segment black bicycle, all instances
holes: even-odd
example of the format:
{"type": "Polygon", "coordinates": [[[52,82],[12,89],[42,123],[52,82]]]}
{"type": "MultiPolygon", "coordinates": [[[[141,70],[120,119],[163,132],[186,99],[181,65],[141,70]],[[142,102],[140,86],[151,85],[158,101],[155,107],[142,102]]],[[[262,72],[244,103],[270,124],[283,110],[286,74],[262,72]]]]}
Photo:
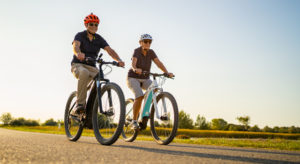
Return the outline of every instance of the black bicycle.
{"type": "Polygon", "coordinates": [[[88,88],[88,94],[87,98],[86,109],[84,113],[75,115],[70,112],[75,109],[76,99],[76,91],[72,92],[68,99],[65,110],[64,122],[66,135],[70,141],[77,141],[80,137],[84,128],[93,129],[96,138],[99,143],[103,145],[110,145],[114,143],[119,137],[122,131],[124,125],[125,119],[125,102],[124,95],[120,87],[115,83],[109,81],[111,80],[104,78],[102,66],[106,65],[108,67],[112,69],[109,65],[118,66],[118,62],[106,62],[101,58],[103,54],[99,54],[101,55],[96,59],[86,58],[87,63],[97,63],[99,68],[99,74],[95,77],[93,81],[89,83],[88,88]]]}

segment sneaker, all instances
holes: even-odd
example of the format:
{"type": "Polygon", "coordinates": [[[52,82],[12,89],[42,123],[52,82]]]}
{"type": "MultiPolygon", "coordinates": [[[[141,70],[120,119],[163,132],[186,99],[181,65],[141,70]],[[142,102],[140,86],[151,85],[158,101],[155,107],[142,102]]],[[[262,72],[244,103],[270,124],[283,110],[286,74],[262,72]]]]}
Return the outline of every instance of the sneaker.
{"type": "Polygon", "coordinates": [[[71,111],[71,115],[75,115],[76,116],[82,113],[84,113],[85,107],[84,109],[84,105],[80,104],[77,104],[75,108],[76,109],[74,109],[71,111]]]}
{"type": "Polygon", "coordinates": [[[133,120],[130,125],[132,129],[136,130],[140,127],[139,126],[136,120],[133,120]]]}

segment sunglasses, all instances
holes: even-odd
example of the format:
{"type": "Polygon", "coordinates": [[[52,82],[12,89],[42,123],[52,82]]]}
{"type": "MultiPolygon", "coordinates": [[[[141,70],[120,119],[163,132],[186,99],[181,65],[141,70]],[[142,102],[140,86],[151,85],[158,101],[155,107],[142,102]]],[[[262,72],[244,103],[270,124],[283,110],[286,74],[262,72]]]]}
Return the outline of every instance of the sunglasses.
{"type": "Polygon", "coordinates": [[[150,44],[153,42],[150,40],[143,40],[144,43],[147,44],[149,43],[150,44]]]}
{"type": "Polygon", "coordinates": [[[92,26],[98,27],[98,24],[96,23],[89,23],[89,26],[93,27],[92,26]]]}

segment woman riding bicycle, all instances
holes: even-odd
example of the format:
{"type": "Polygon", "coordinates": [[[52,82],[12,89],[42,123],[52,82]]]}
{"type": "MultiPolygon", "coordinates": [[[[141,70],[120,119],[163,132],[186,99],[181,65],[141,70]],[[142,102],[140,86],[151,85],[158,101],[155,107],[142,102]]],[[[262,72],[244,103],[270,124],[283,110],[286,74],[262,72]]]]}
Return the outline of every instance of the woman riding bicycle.
{"type": "Polygon", "coordinates": [[[132,90],[135,96],[135,98],[133,106],[133,117],[132,126],[134,129],[138,129],[138,125],[137,120],[141,106],[142,101],[144,97],[144,93],[143,93],[142,89],[146,90],[151,84],[152,81],[149,79],[149,75],[145,74],[143,74],[143,71],[150,71],[152,61],[165,73],[170,77],[174,77],[173,73],[169,73],[161,61],[160,61],[155,53],[150,47],[151,44],[153,39],[152,38],[149,34],[144,34],[140,36],[139,44],[140,42],[140,47],[135,49],[134,52],[132,59],[132,68],[129,70],[127,79],[127,83],[128,87],[132,90]]]}
{"type": "Polygon", "coordinates": [[[92,13],[90,15],[86,16],[84,20],[84,24],[87,30],[77,33],[72,44],[73,44],[73,53],[74,51],[73,59],[71,63],[71,70],[74,75],[78,80],[77,91],[77,99],[76,104],[75,111],[72,111],[72,114],[78,114],[84,112],[85,108],[87,92],[87,86],[90,81],[98,74],[98,70],[95,64],[87,63],[85,60],[86,56],[91,58],[96,59],[99,52],[101,48],[107,51],[107,52],[112,58],[118,62],[120,66],[124,67],[124,63],[117,54],[100,35],[95,32],[97,32],[100,21],[98,17],[92,13]]]}

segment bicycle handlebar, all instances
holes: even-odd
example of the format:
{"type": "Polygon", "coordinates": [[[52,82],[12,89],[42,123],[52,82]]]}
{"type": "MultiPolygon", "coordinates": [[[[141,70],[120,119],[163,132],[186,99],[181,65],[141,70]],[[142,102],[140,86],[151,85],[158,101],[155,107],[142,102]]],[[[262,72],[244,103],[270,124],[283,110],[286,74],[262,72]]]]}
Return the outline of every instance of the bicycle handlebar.
{"type": "MultiPolygon", "coordinates": [[[[147,74],[151,75],[155,77],[161,77],[162,76],[173,79],[174,78],[169,77],[167,73],[160,74],[156,73],[152,73],[147,71],[143,71],[142,74],[147,75],[147,74]]],[[[176,75],[172,76],[175,77],[175,76],[176,75]]]]}
{"type": "Polygon", "coordinates": [[[100,58],[96,59],[94,59],[90,57],[86,57],[85,60],[87,63],[95,64],[96,63],[104,64],[108,64],[120,67],[122,66],[119,66],[119,63],[115,61],[111,62],[107,62],[100,58]]]}

